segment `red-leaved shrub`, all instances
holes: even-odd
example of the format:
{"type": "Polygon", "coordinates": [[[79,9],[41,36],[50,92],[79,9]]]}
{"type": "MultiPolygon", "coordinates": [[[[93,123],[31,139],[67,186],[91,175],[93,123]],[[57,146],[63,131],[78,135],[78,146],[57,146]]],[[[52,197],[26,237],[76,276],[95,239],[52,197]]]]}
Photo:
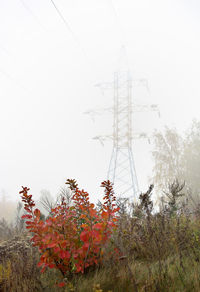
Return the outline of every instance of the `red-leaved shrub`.
{"type": "MultiPolygon", "coordinates": [[[[40,210],[35,209],[35,204],[32,199],[32,195],[28,194],[29,188],[23,186],[20,192],[24,204],[24,208],[28,213],[21,218],[27,219],[26,224],[26,228],[35,235],[32,237],[33,245],[38,247],[41,254],[40,260],[38,266],[42,267],[41,273],[48,267],[57,269],[62,273],[63,277],[68,273],[83,273],[91,266],[99,265],[102,261],[105,247],[108,242],[113,231],[117,225],[117,217],[116,213],[118,209],[115,204],[115,198],[111,181],[104,181],[101,185],[104,189],[105,193],[104,200],[101,209],[97,211],[94,204],[90,203],[89,198],[89,194],[83,190],[79,190],[75,180],[67,180],[66,184],[68,184],[73,193],[72,202],[74,203],[69,207],[63,198],[60,204],[51,210],[50,216],[43,222],[40,217],[40,210]]],[[[64,281],[58,285],[60,286],[64,285],[64,281]]]]}

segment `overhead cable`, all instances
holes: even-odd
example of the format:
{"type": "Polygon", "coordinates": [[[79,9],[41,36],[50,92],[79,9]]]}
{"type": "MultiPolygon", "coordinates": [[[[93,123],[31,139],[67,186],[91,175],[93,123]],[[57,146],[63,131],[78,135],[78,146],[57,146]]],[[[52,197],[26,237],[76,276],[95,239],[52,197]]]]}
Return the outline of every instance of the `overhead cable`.
{"type": "Polygon", "coordinates": [[[53,0],[50,0],[57,12],[67,28],[71,33],[73,36],[74,37],[76,38],[73,31],[70,26],[68,22],[66,20],[61,12],[58,8],[53,0]]]}
{"type": "Polygon", "coordinates": [[[7,50],[9,49],[5,48],[1,43],[0,46],[0,50],[4,52],[4,53],[10,57],[11,55],[11,53],[7,50]]]}
{"type": "Polygon", "coordinates": [[[124,45],[124,32],[120,21],[119,18],[117,11],[114,4],[112,0],[110,0],[110,5],[114,16],[118,27],[118,32],[120,32],[120,43],[123,48],[124,45]]]}
{"type": "Polygon", "coordinates": [[[25,0],[19,0],[26,11],[33,17],[40,27],[42,27],[43,30],[47,30],[46,29],[43,25],[38,18],[30,8],[24,1],[25,0]]]}
{"type": "Polygon", "coordinates": [[[119,17],[115,6],[113,2],[113,0],[110,0],[109,2],[114,16],[115,18],[116,23],[118,28],[118,32],[120,32],[119,42],[121,47],[121,54],[120,58],[122,58],[122,56],[125,56],[127,61],[127,65],[128,65],[128,61],[129,57],[128,59],[127,49],[125,43],[124,35],[125,37],[125,35],[123,27],[119,19],[119,17]]]}
{"type": "Polygon", "coordinates": [[[20,81],[13,77],[12,76],[12,75],[8,73],[1,69],[0,68],[0,73],[5,76],[5,77],[13,82],[17,85],[22,88],[26,91],[30,92],[28,88],[25,87],[20,81]]]}
{"type": "Polygon", "coordinates": [[[92,66],[93,66],[90,61],[87,55],[87,54],[83,48],[78,38],[72,29],[70,25],[56,5],[54,0],[50,0],[55,9],[65,25],[68,31],[70,32],[76,43],[80,48],[85,58],[91,67],[92,66]]]}

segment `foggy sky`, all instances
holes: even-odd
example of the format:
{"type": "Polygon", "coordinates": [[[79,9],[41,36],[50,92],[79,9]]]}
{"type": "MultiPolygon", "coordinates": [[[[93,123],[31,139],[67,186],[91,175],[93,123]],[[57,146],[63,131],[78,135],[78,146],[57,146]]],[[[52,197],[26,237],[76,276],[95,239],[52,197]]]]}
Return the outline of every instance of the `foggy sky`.
{"type": "MultiPolygon", "coordinates": [[[[112,92],[108,91],[103,96],[95,84],[112,80],[114,71],[116,68],[122,42],[126,47],[130,68],[133,78],[147,78],[150,89],[150,95],[135,88],[133,98],[139,102],[154,103],[160,105],[161,119],[156,118],[156,114],[137,114],[134,118],[134,129],[151,132],[154,128],[161,129],[165,123],[176,128],[182,132],[188,127],[193,118],[199,118],[200,76],[200,4],[198,0],[113,0],[118,19],[115,17],[110,0],[54,0],[70,26],[69,30],[49,0],[0,0],[0,178],[0,190],[4,189],[11,200],[15,200],[22,185],[30,187],[34,197],[38,197],[41,189],[48,189],[52,195],[56,194],[67,178],[77,178],[80,187],[89,191],[93,200],[101,197],[100,182],[106,179],[107,171],[112,149],[112,142],[106,142],[103,148],[99,142],[91,139],[95,136],[112,132],[112,118],[106,115],[97,116],[94,123],[89,116],[83,114],[86,110],[112,105],[112,92]]],[[[151,159],[150,155],[151,145],[141,140],[133,143],[133,152],[141,190],[146,190],[148,183],[148,178],[151,174],[151,159]]]]}

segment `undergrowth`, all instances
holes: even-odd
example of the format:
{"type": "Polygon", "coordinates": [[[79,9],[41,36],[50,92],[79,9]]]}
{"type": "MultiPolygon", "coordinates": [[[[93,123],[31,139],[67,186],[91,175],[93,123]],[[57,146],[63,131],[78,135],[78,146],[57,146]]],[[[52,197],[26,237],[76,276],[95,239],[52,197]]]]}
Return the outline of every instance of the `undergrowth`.
{"type": "MultiPolygon", "coordinates": [[[[58,270],[47,268],[46,272],[41,274],[40,270],[37,266],[40,256],[37,247],[33,247],[30,240],[32,234],[21,227],[17,226],[10,226],[6,225],[5,221],[0,222],[0,291],[34,291],[47,291],[51,292],[62,291],[98,292],[149,291],[200,291],[200,227],[199,206],[197,206],[195,212],[191,212],[184,198],[184,186],[175,181],[169,187],[169,191],[161,205],[159,211],[155,211],[151,197],[154,186],[150,186],[148,191],[140,196],[138,204],[124,204],[123,208],[118,209],[118,216],[117,229],[114,231],[104,252],[102,263],[83,273],[63,276],[58,270]],[[111,251],[116,248],[120,254],[117,262],[113,257],[111,251]],[[55,282],[65,281],[65,287],[56,287],[55,282]]],[[[19,226],[23,226],[21,221],[19,226]]],[[[122,204],[118,201],[118,205],[122,204]]]]}

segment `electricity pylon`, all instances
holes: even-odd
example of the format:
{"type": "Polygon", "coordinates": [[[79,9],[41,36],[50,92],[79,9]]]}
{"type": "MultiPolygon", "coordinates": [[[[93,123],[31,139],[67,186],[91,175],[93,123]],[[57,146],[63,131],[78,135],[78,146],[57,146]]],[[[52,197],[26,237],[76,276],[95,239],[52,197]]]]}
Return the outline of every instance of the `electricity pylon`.
{"type": "Polygon", "coordinates": [[[137,198],[139,191],[139,189],[132,150],[132,137],[133,133],[132,128],[132,83],[129,72],[118,71],[114,75],[114,88],[113,123],[113,149],[109,166],[108,173],[108,179],[113,182],[116,194],[120,196],[131,197],[137,198]]]}
{"type": "MultiPolygon", "coordinates": [[[[113,113],[113,132],[111,135],[94,137],[94,139],[98,139],[102,144],[105,139],[111,139],[113,142],[113,148],[108,171],[107,178],[114,183],[114,189],[117,196],[121,198],[132,198],[137,201],[139,193],[139,189],[135,166],[132,149],[132,143],[134,138],[147,138],[147,133],[133,133],[132,122],[133,112],[154,110],[152,111],[158,111],[157,105],[138,105],[133,103],[132,96],[132,88],[134,83],[132,79],[129,70],[125,70],[122,65],[118,71],[114,73],[114,81],[110,83],[98,84],[98,85],[102,90],[110,88],[114,90],[114,98],[113,107],[100,110],[95,110],[87,111],[86,113],[93,115],[97,114],[103,111],[109,111],[113,113]]],[[[142,84],[147,87],[147,83],[145,79],[136,80],[136,83],[142,84]]]]}

